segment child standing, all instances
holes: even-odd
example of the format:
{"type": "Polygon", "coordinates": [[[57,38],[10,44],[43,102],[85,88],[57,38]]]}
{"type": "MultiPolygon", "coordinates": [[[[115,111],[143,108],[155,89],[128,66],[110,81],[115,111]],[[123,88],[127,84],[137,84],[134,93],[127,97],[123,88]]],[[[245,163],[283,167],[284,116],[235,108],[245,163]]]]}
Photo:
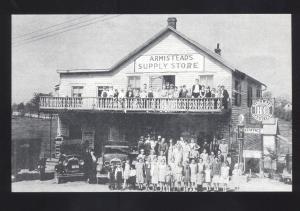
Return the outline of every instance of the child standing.
{"type": "Polygon", "coordinates": [[[171,187],[173,179],[173,177],[172,170],[170,165],[167,166],[167,167],[165,179],[165,190],[166,192],[170,192],[171,191],[171,187]]]}
{"type": "Polygon", "coordinates": [[[136,170],[133,165],[130,169],[130,173],[128,181],[128,183],[130,187],[130,189],[133,189],[134,190],[136,186],[136,170]]]}
{"type": "Polygon", "coordinates": [[[159,169],[158,167],[159,173],[159,183],[160,191],[163,191],[165,184],[165,179],[167,167],[165,159],[162,159],[159,165],[159,169]]]}
{"type": "Polygon", "coordinates": [[[123,172],[123,170],[121,164],[118,164],[116,169],[115,172],[115,178],[116,182],[117,190],[120,190],[122,186],[123,172]]]}
{"type": "Polygon", "coordinates": [[[124,189],[128,187],[128,181],[130,174],[130,161],[128,160],[127,159],[124,167],[124,173],[123,171],[124,175],[124,179],[123,188],[124,189]]]}
{"type": "Polygon", "coordinates": [[[239,167],[238,163],[237,162],[234,166],[234,170],[232,171],[232,175],[231,182],[234,189],[237,190],[239,189],[240,177],[242,174],[242,172],[240,168],[239,167]]]}
{"type": "Polygon", "coordinates": [[[197,162],[196,164],[195,159],[192,159],[191,162],[190,167],[191,177],[190,179],[192,192],[196,190],[197,174],[197,162]]]}
{"type": "Polygon", "coordinates": [[[144,167],[145,173],[145,179],[146,187],[146,191],[149,191],[149,189],[151,182],[151,165],[149,159],[147,159],[145,163],[145,169],[144,167]]]}
{"type": "Polygon", "coordinates": [[[181,186],[183,175],[183,168],[180,162],[178,163],[177,164],[175,168],[175,183],[176,183],[175,185],[177,190],[179,191],[181,190],[181,186]]]}
{"type": "Polygon", "coordinates": [[[211,165],[212,164],[209,163],[205,164],[204,168],[205,178],[205,182],[207,191],[210,191],[211,189],[211,165]]]}
{"type": "Polygon", "coordinates": [[[116,169],[115,165],[111,165],[108,170],[109,185],[109,189],[114,190],[115,188],[115,169],[116,169]]]}
{"type": "Polygon", "coordinates": [[[229,166],[227,161],[223,163],[222,162],[221,170],[221,174],[220,181],[221,179],[220,183],[221,183],[223,188],[223,192],[226,192],[227,191],[227,187],[229,182],[229,166]]]}
{"type": "Polygon", "coordinates": [[[219,189],[220,176],[221,172],[221,164],[218,157],[216,157],[214,162],[212,164],[212,173],[213,179],[212,177],[212,182],[214,186],[214,191],[218,191],[219,189]]]}
{"type": "Polygon", "coordinates": [[[184,178],[183,176],[184,186],[184,191],[187,192],[187,190],[188,190],[190,186],[190,182],[191,172],[190,166],[188,162],[189,161],[186,161],[184,166],[183,169],[183,174],[184,178]]]}
{"type": "Polygon", "coordinates": [[[155,191],[157,190],[157,186],[159,181],[159,166],[157,162],[157,158],[155,157],[152,162],[151,165],[151,182],[153,186],[153,190],[155,191]]]}
{"type": "Polygon", "coordinates": [[[197,188],[198,192],[201,191],[202,191],[202,187],[204,180],[204,162],[202,158],[199,158],[198,168],[197,179],[197,188]]]}
{"type": "Polygon", "coordinates": [[[135,164],[136,170],[136,182],[138,186],[139,190],[142,190],[143,185],[144,181],[144,166],[143,159],[141,158],[139,158],[137,163],[135,164]]]}

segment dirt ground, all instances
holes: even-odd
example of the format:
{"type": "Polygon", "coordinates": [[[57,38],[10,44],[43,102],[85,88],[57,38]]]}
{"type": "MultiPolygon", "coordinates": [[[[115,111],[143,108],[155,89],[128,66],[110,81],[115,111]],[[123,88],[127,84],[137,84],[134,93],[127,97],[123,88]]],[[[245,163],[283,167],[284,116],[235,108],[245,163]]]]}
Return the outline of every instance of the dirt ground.
{"type": "MultiPolygon", "coordinates": [[[[112,191],[108,189],[108,185],[102,184],[89,184],[83,181],[68,182],[61,184],[57,184],[56,180],[52,180],[44,181],[35,180],[31,181],[26,181],[14,182],[11,187],[13,192],[105,192],[112,191]]],[[[247,191],[254,192],[279,192],[288,192],[292,191],[292,185],[285,184],[277,181],[265,178],[254,178],[240,185],[240,192],[249,192],[247,191]]],[[[233,191],[229,184],[230,191],[233,191]]],[[[129,191],[128,189],[123,192],[129,191]]]]}

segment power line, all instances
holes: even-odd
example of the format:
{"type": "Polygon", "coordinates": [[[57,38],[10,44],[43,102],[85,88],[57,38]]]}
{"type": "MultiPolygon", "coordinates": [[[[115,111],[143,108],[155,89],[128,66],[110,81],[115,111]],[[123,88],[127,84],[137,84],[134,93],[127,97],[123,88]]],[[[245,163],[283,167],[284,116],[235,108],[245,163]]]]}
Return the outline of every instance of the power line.
{"type": "Polygon", "coordinates": [[[11,43],[14,44],[16,44],[21,42],[33,39],[38,37],[45,36],[45,35],[50,34],[57,31],[64,30],[64,29],[79,25],[86,22],[90,22],[90,21],[98,19],[103,17],[104,16],[106,15],[102,15],[102,16],[94,18],[79,22],[80,23],[77,23],[65,26],[61,28],[57,29],[41,34],[37,35],[27,38],[24,39],[16,42],[11,43]]]}
{"type": "Polygon", "coordinates": [[[83,25],[73,28],[65,30],[64,31],[52,34],[42,37],[32,40],[31,40],[27,42],[22,43],[18,45],[18,44],[11,47],[13,47],[21,46],[35,41],[36,41],[46,38],[53,36],[69,31],[81,28],[87,26],[91,25],[92,24],[96,23],[100,21],[102,22],[110,19],[115,18],[121,15],[116,15],[118,16],[111,17],[105,18],[107,19],[98,20],[94,22],[83,25]]]}
{"type": "Polygon", "coordinates": [[[37,30],[36,30],[28,33],[22,34],[11,38],[16,39],[17,39],[21,37],[27,36],[28,35],[33,34],[37,32],[52,28],[57,26],[62,25],[66,23],[67,23],[83,18],[88,16],[90,15],[85,15],[80,17],[79,17],[69,20],[63,22],[58,24],[52,25],[48,27],[37,30]]]}

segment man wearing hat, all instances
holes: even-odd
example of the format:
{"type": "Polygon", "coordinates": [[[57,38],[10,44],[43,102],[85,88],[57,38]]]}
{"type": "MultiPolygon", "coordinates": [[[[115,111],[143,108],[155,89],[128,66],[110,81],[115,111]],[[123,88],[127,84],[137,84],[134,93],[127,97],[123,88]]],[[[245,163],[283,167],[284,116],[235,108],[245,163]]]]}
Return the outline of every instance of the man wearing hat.
{"type": "Polygon", "coordinates": [[[221,152],[222,156],[223,154],[224,160],[227,160],[228,150],[228,144],[227,144],[225,139],[223,138],[222,137],[221,142],[219,145],[219,148],[221,152]]]}

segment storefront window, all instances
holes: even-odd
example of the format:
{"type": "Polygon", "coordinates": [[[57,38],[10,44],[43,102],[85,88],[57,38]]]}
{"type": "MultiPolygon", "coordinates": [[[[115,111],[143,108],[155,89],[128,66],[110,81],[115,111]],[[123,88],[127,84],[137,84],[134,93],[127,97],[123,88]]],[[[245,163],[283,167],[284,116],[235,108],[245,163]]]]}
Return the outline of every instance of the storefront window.
{"type": "Polygon", "coordinates": [[[256,91],[256,97],[259,98],[261,97],[261,91],[262,90],[258,89],[256,91]]]}
{"type": "Polygon", "coordinates": [[[128,86],[129,86],[133,89],[140,89],[140,76],[129,76],[128,79],[128,86]]]}
{"type": "Polygon", "coordinates": [[[82,97],[83,90],[83,86],[73,86],[72,89],[72,97],[82,97]]]}
{"type": "Polygon", "coordinates": [[[99,97],[103,96],[101,95],[104,89],[105,90],[112,88],[112,85],[111,87],[109,86],[98,86],[98,90],[97,94],[98,92],[98,97],[99,97]]]}

